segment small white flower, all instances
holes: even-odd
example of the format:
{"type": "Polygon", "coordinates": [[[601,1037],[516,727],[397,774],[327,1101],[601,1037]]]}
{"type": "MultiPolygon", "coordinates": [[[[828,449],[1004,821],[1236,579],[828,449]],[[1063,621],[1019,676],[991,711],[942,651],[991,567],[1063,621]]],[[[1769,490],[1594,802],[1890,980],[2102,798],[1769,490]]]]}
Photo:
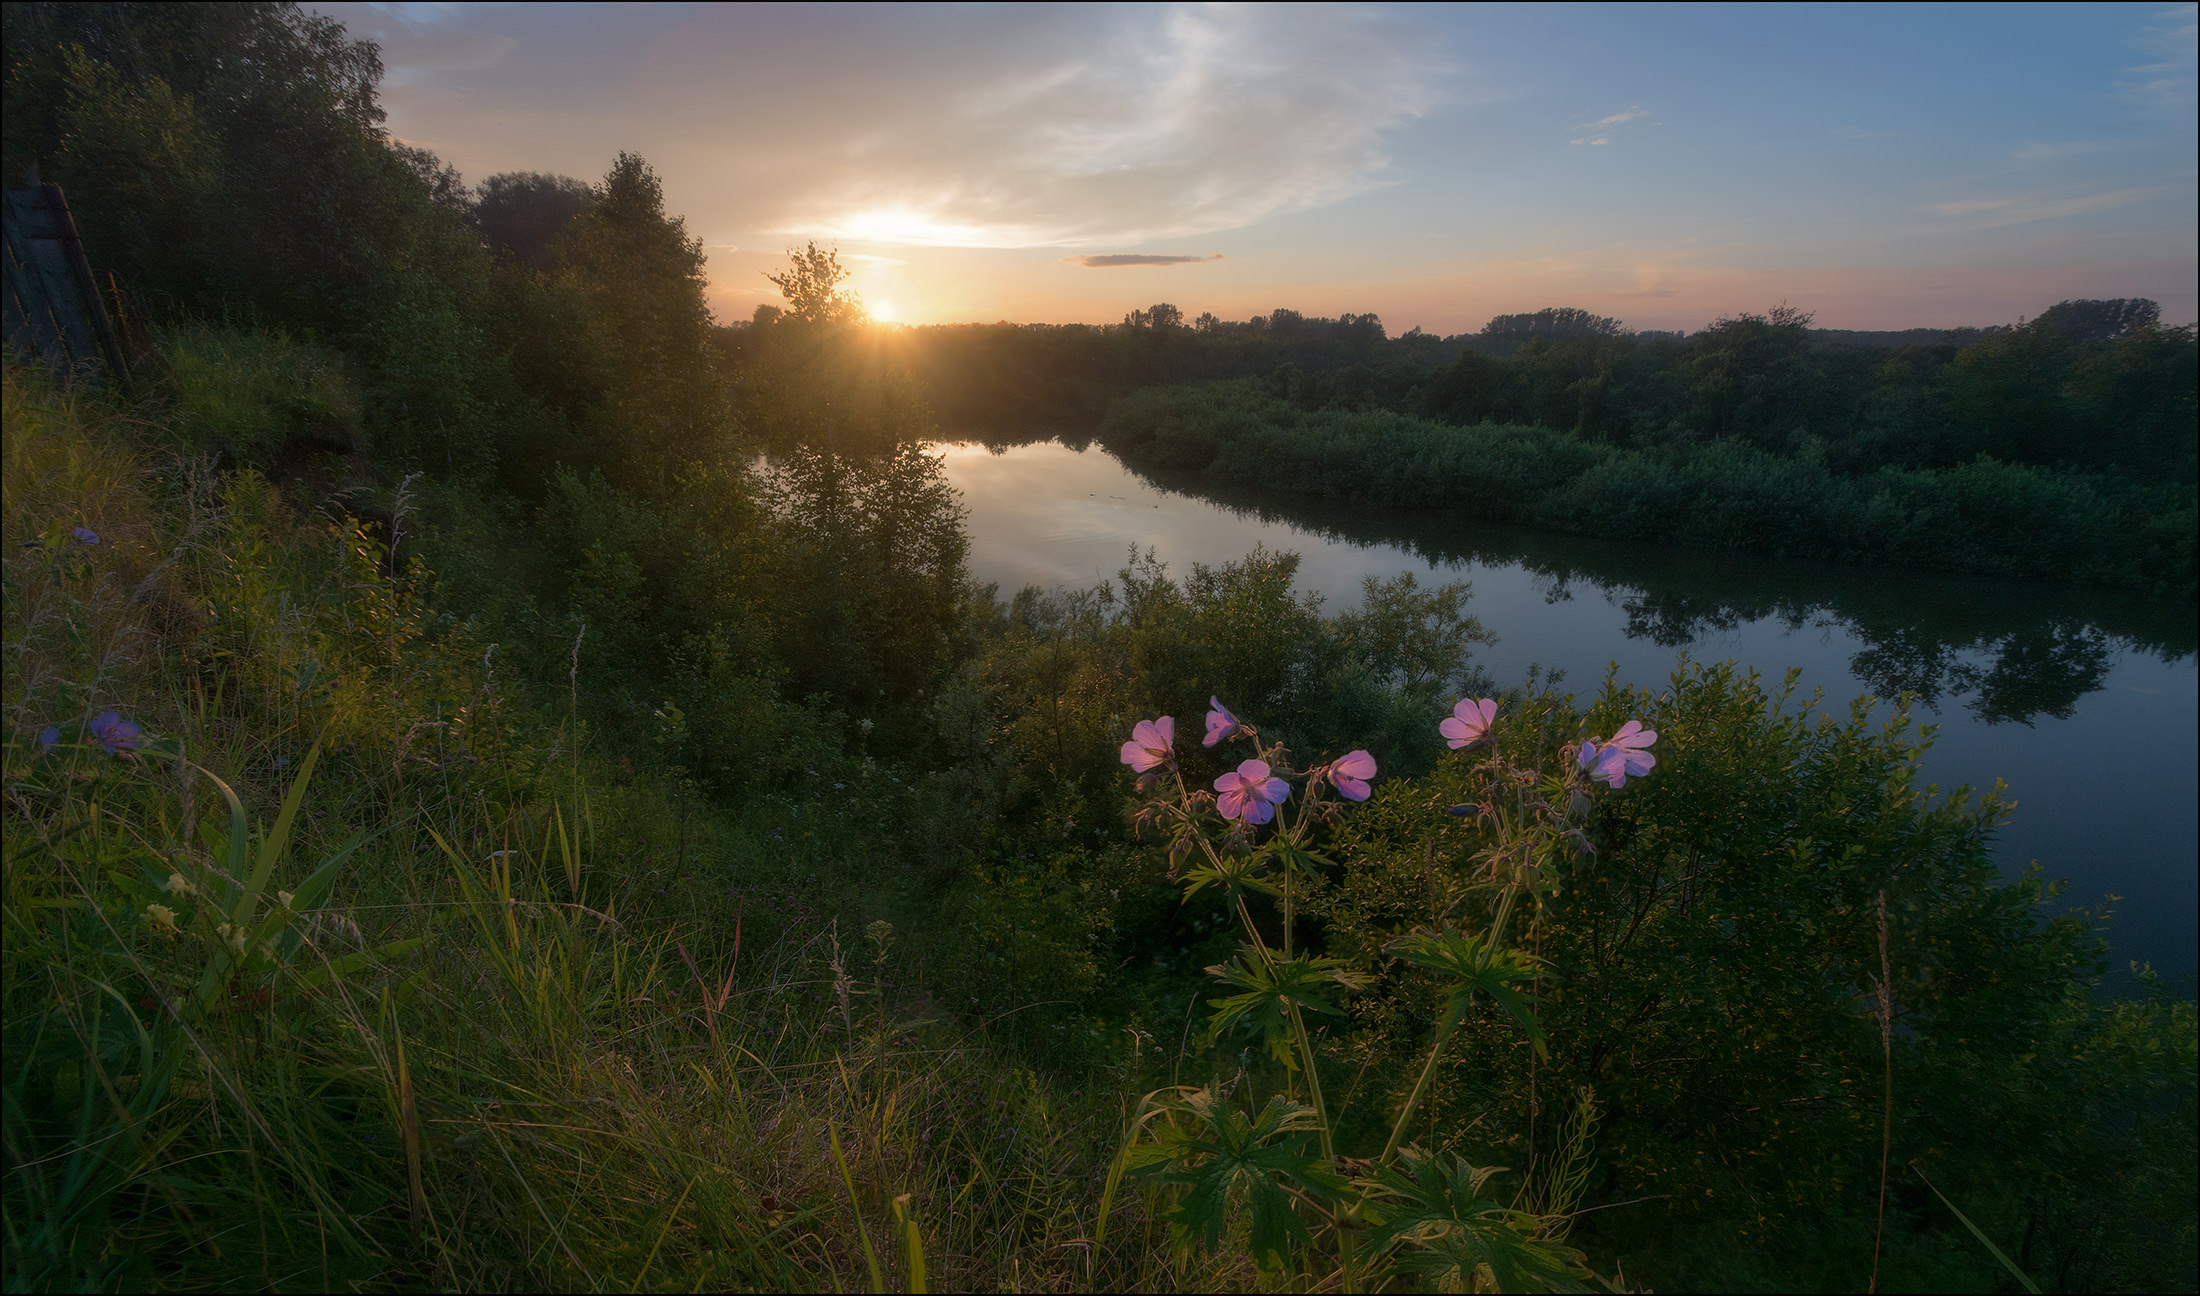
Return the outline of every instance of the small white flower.
{"type": "Polygon", "coordinates": [[[155,903],[148,906],[145,912],[146,919],[153,926],[154,930],[164,935],[174,935],[178,930],[175,912],[164,905],[155,903]]]}

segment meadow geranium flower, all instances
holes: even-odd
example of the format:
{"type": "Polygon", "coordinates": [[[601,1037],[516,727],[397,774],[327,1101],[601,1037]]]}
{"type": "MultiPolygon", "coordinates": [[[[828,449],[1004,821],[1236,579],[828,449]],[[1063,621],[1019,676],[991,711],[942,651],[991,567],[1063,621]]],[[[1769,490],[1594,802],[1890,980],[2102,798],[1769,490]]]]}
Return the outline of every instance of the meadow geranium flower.
{"type": "Polygon", "coordinates": [[[122,719],[119,714],[109,711],[95,718],[88,727],[89,734],[99,742],[106,751],[113,752],[136,749],[142,736],[141,727],[135,723],[122,719]]]}
{"type": "Polygon", "coordinates": [[[81,543],[90,546],[95,546],[101,544],[101,538],[96,532],[84,527],[77,527],[72,529],[72,536],[81,543]]]}
{"type": "Polygon", "coordinates": [[[1218,793],[1217,810],[1226,818],[1239,819],[1249,825],[1265,824],[1274,817],[1275,807],[1288,797],[1290,787],[1282,778],[1273,777],[1270,764],[1256,758],[1241,763],[1237,770],[1217,778],[1213,785],[1218,793]]]}
{"type": "Polygon", "coordinates": [[[1122,744],[1120,759],[1138,773],[1142,774],[1168,762],[1173,759],[1173,717],[1163,716],[1155,720],[1140,720],[1134,728],[1131,740],[1122,744]]]}
{"type": "Polygon", "coordinates": [[[1462,699],[1455,704],[1453,716],[1441,722],[1439,728],[1451,748],[1456,749],[1463,748],[1484,738],[1489,725],[1493,720],[1497,705],[1493,699],[1476,700],[1462,699]]]}
{"type": "Polygon", "coordinates": [[[1639,721],[1630,720],[1604,743],[1584,742],[1579,759],[1582,768],[1589,771],[1592,779],[1602,780],[1615,789],[1623,786],[1628,777],[1638,778],[1648,773],[1656,763],[1655,757],[1645,749],[1656,741],[1657,732],[1642,729],[1639,721]]]}
{"type": "Polygon", "coordinates": [[[1205,716],[1206,731],[1202,746],[1211,747],[1240,735],[1252,733],[1251,728],[1239,720],[1216,697],[1210,696],[1211,709],[1205,716]]]}
{"type": "Polygon", "coordinates": [[[36,741],[37,748],[36,755],[41,757],[52,751],[60,742],[60,732],[59,727],[50,725],[40,732],[36,741]]]}
{"type": "Polygon", "coordinates": [[[1363,749],[1349,752],[1329,766],[1329,779],[1340,795],[1355,802],[1365,801],[1371,793],[1367,781],[1377,774],[1377,763],[1369,752],[1363,749]]]}

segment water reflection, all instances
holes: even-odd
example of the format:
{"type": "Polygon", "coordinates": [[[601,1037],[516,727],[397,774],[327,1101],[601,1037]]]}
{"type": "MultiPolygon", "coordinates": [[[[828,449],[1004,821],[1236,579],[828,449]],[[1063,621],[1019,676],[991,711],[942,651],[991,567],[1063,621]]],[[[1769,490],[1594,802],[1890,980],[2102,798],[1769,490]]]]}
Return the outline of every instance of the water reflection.
{"type": "Polygon", "coordinates": [[[1439,512],[1380,509],[1219,485],[1196,475],[1134,470],[1130,472],[1156,490],[1198,498],[1238,516],[1312,533],[1334,543],[1399,548],[1432,565],[1518,566],[1532,573],[1547,603],[1565,603],[1583,588],[1601,595],[1624,615],[1623,634],[1668,649],[1683,649],[1758,622],[1843,633],[1858,645],[1848,664],[1855,677],[1881,697],[1912,695],[1935,710],[1957,700],[1982,722],[2028,724],[2041,717],[2069,718],[2080,698],[2103,687],[2119,654],[2133,650],[2172,664],[2192,655],[2200,644],[2192,611],[2123,592],[1853,568],[1834,564],[1617,544],[1453,519],[1439,512]]]}
{"type": "Polygon", "coordinates": [[[1945,788],[2005,781],[2022,808],[1996,833],[1995,860],[2013,878],[2036,860],[2069,883],[2068,904],[2090,906],[2124,895],[2109,933],[2115,960],[2144,959],[2184,985],[2200,960],[2200,799],[2200,749],[2190,739],[2200,692],[2194,610],[2132,594],[1616,543],[1466,522],[1432,511],[1409,512],[1218,486],[1195,475],[1136,473],[1089,445],[1026,444],[999,454],[967,444],[940,446],[969,505],[973,571],[1004,586],[1093,584],[1116,573],[1130,544],[1153,548],[1174,567],[1231,559],[1260,544],[1301,553],[1300,584],[1341,611],[1356,601],[1363,579],[1411,571],[1426,581],[1472,580],[1475,611],[1498,636],[1476,656],[1498,681],[1520,681],[1531,667],[1569,672],[1568,688],[1594,690],[1610,663],[1622,683],[1660,687],[1680,653],[1761,670],[1775,680],[1792,667],[1837,705],[1865,690],[1883,699],[1911,694],[1936,713],[1937,736],[1922,777],[1945,788]]]}

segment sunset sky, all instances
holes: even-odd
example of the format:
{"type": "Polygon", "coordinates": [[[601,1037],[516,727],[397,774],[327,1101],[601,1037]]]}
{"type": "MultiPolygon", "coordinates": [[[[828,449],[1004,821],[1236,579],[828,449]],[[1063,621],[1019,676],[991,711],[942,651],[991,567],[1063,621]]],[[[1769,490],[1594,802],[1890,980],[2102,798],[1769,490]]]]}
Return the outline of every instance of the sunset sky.
{"type": "Polygon", "coordinates": [[[501,171],[544,170],[597,180],[620,148],[641,152],[664,177],[668,205],[706,245],[718,318],[740,319],[777,294],[762,276],[804,239],[837,245],[867,303],[902,321],[1111,322],[1156,300],[1237,320],[1284,305],[1312,315],[1375,311],[1392,331],[1468,332],[1496,313],[1578,305],[1642,328],[1697,329],[1718,315],[1790,301],[1832,328],[2008,323],[2069,297],[2153,296],[2178,324],[2200,310],[2194,5],[1739,7],[808,6],[325,4],[312,6],[382,45],[392,133],[435,151],[474,181],[501,171]]]}

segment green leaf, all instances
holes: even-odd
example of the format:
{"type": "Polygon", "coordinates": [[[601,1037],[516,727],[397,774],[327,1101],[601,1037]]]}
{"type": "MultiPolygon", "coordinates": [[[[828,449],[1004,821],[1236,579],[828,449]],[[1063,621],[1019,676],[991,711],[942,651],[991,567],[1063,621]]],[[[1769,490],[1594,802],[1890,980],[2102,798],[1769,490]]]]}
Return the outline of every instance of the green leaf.
{"type": "Polygon", "coordinates": [[[243,894],[238,899],[230,920],[243,927],[250,918],[253,906],[263,892],[277,862],[286,853],[296,817],[318,758],[320,745],[317,741],[305,759],[286,796],[273,829],[262,841],[259,861],[243,894]]]}
{"type": "Polygon", "coordinates": [[[1313,1109],[1273,1095],[1258,1114],[1248,1119],[1215,1085],[1185,1094],[1171,1109],[1172,1121],[1155,1127],[1153,1143],[1142,1146],[1128,1159],[1134,1172],[1187,1189],[1167,1217],[1177,1246],[1213,1249],[1226,1231],[1232,1200],[1244,1200],[1251,1214],[1250,1237],[1255,1260],[1265,1267],[1287,1265],[1291,1243],[1310,1241],[1310,1235],[1292,1208],[1291,1190],[1322,1202],[1345,1198],[1349,1185],[1324,1159],[1305,1150],[1306,1140],[1320,1129],[1313,1109]]]}
{"type": "Polygon", "coordinates": [[[1395,1268],[1425,1277],[1436,1290],[1477,1290],[1482,1283],[1501,1291],[1586,1292],[1584,1256],[1572,1248],[1533,1235],[1542,1222],[1532,1214],[1507,1208],[1484,1194],[1487,1182],[1503,1168],[1473,1166],[1457,1156],[1434,1157],[1410,1148],[1400,1154],[1398,1165],[1378,1167],[1364,1184],[1371,1190],[1366,1214],[1372,1224],[1371,1247],[1377,1254],[1392,1254],[1395,1268]]]}
{"type": "Polygon", "coordinates": [[[1230,902],[1234,904],[1242,892],[1256,892],[1269,895],[1280,895],[1281,888],[1262,874],[1267,862],[1267,851],[1242,856],[1221,854],[1219,864],[1200,864],[1188,870],[1183,877],[1187,887],[1183,898],[1187,902],[1208,886],[1221,886],[1230,902]]]}
{"type": "Polygon", "coordinates": [[[1448,929],[1440,932],[1414,932],[1392,942],[1389,949],[1397,959],[1433,971],[1451,982],[1451,998],[1446,1009],[1448,1021],[1455,1022],[1464,1017],[1476,992],[1484,993],[1523,1028],[1540,1056],[1548,1057],[1547,1043],[1530,1002],[1511,985],[1538,977],[1533,959],[1523,951],[1493,945],[1477,936],[1448,929]]]}
{"type": "Polygon", "coordinates": [[[1299,1065],[1293,1045],[1289,1008],[1293,1006],[1334,1015],[1341,1011],[1332,998],[1339,988],[1354,989],[1359,983],[1348,973],[1342,959],[1297,957],[1287,961],[1272,962],[1253,946],[1241,944],[1238,956],[1229,962],[1204,969],[1212,976],[1243,989],[1244,993],[1208,1002],[1217,1010],[1210,1019],[1211,1033],[1217,1037],[1231,1026],[1247,1021],[1261,1030],[1269,1053],[1290,1070],[1299,1065]]]}

